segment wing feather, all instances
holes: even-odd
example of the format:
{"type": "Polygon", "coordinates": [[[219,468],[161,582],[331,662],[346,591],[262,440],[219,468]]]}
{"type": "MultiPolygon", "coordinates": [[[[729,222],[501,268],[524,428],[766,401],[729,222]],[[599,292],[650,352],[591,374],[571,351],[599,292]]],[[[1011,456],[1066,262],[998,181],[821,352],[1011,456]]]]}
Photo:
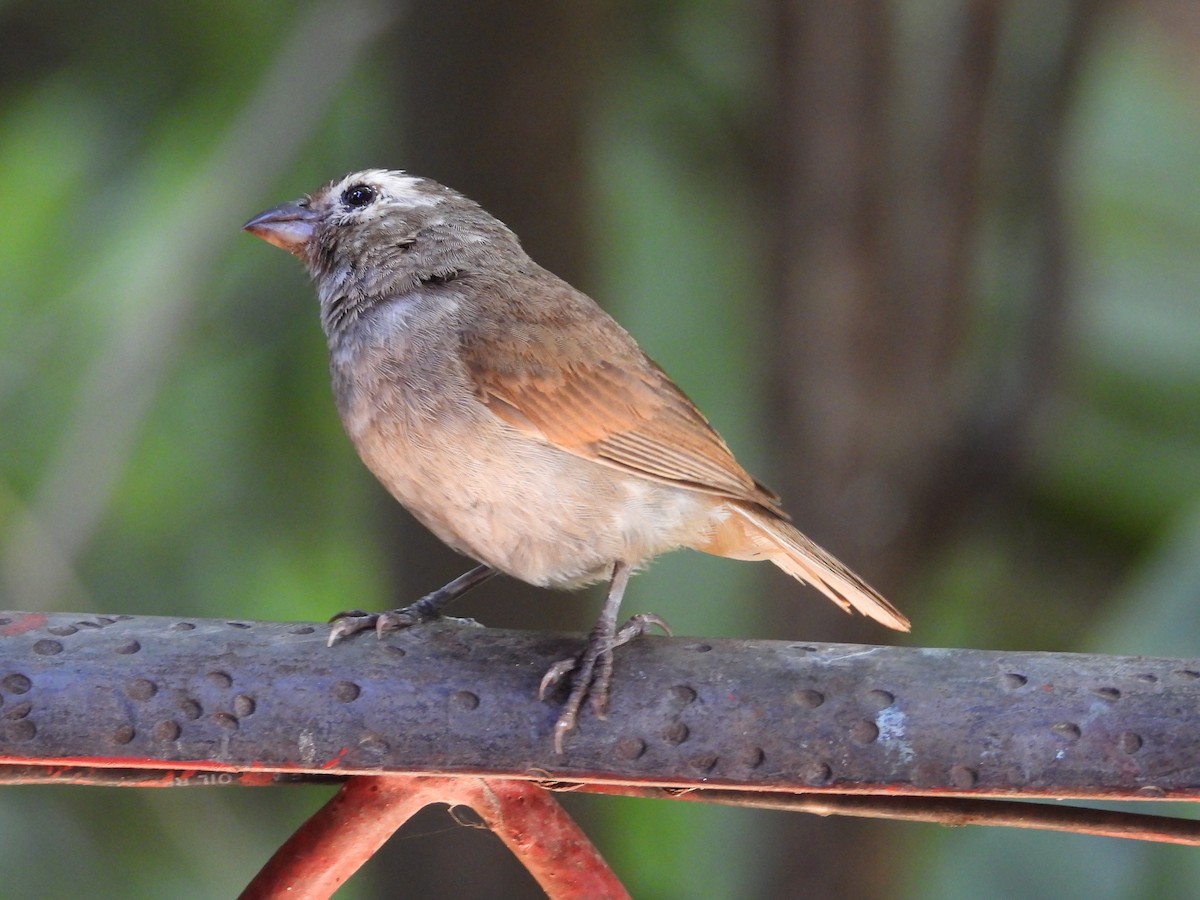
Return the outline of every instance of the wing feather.
{"type": "Polygon", "coordinates": [[[509,313],[525,313],[525,321],[506,320],[502,328],[470,327],[463,331],[463,358],[478,395],[491,412],[510,425],[579,456],[655,480],[761,504],[777,510],[778,497],[757,483],[736,461],[727,446],[694,404],[615,322],[582,295],[573,292],[572,302],[556,310],[556,321],[538,320],[537,311],[520,304],[509,313]]]}

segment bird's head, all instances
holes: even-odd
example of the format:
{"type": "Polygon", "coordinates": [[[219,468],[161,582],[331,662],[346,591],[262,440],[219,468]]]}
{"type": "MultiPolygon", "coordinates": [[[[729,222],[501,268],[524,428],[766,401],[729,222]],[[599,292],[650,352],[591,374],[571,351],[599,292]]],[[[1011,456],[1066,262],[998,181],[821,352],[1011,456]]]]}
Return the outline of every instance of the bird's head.
{"type": "Polygon", "coordinates": [[[370,169],[349,174],[296,201],[285,203],[258,214],[243,226],[245,230],[299,258],[316,281],[323,307],[333,304],[342,309],[358,308],[370,301],[406,294],[423,285],[440,285],[481,272],[500,274],[509,266],[528,260],[517,239],[507,227],[466,197],[432,180],[394,170],[370,169]]]}

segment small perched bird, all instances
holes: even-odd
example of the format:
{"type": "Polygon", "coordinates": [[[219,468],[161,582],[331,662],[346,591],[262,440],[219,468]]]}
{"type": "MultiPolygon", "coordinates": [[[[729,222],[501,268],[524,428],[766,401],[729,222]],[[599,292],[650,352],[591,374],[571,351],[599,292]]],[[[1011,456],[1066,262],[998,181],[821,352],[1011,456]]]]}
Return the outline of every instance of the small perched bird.
{"type": "Polygon", "coordinates": [[[891,628],[908,631],[909,621],[871,587],[791,525],[775,494],[749,476],[699,410],[620,325],[587,296],[533,261],[510,229],[468,198],[436,182],[397,171],[373,169],[352,173],[295,202],[281,205],[253,217],[243,228],[300,259],[316,284],[322,325],[328,341],[334,396],[345,429],[366,465],[392,494],[444,542],[481,565],[406,608],[376,615],[353,611],[336,616],[329,642],[367,628],[382,632],[436,618],[446,603],[501,571],[537,586],[572,588],[610,579],[604,608],[580,656],[554,664],[542,682],[542,695],[570,675],[571,690],[553,732],[558,753],[588,697],[599,717],[606,709],[613,649],[662,620],[646,614],[617,629],[618,609],[631,571],[663,552],[684,547],[734,559],[768,560],[849,611],[853,608],[891,628]]]}

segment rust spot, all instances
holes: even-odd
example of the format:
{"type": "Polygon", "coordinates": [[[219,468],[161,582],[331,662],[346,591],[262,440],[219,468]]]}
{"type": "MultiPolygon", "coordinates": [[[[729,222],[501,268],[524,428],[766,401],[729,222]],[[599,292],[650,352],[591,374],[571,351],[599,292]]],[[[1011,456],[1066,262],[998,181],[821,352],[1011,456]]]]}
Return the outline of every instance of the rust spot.
{"type": "Polygon", "coordinates": [[[116,728],[109,736],[112,743],[119,745],[124,745],[130,743],[134,738],[136,733],[134,728],[129,725],[123,725],[116,728]]]}
{"type": "Polygon", "coordinates": [[[796,691],[792,694],[792,698],[798,706],[807,709],[814,709],[821,706],[825,700],[824,695],[819,691],[808,689],[802,689],[796,691]]]}
{"type": "Polygon", "coordinates": [[[614,747],[614,753],[617,758],[624,760],[631,760],[636,759],[643,755],[647,747],[645,741],[636,737],[626,737],[619,740],[614,747]]]}
{"type": "Polygon", "coordinates": [[[1077,724],[1069,722],[1062,722],[1051,725],[1051,730],[1060,737],[1068,741],[1077,741],[1081,736],[1081,729],[1077,724]]]}
{"type": "Polygon", "coordinates": [[[4,735],[6,739],[13,742],[26,741],[33,739],[36,735],[37,731],[35,724],[30,719],[26,718],[14,721],[7,722],[4,727],[4,735]]]}
{"type": "Polygon", "coordinates": [[[661,733],[664,740],[671,744],[676,745],[681,744],[688,739],[690,732],[687,726],[681,722],[675,722],[665,727],[661,733]]]}
{"type": "Polygon", "coordinates": [[[949,771],[950,781],[953,786],[960,789],[967,790],[974,788],[978,780],[978,773],[972,768],[965,765],[958,764],[951,767],[949,771]]]}
{"type": "Polygon", "coordinates": [[[697,692],[692,688],[685,685],[677,685],[670,688],[670,693],[673,699],[682,704],[689,704],[694,702],[697,698],[697,692]]]}
{"type": "Polygon", "coordinates": [[[219,711],[212,714],[211,718],[214,723],[225,730],[233,731],[239,729],[239,722],[237,717],[227,712],[219,711]]]}
{"type": "Polygon", "coordinates": [[[850,737],[853,742],[860,745],[866,745],[875,741],[879,735],[879,728],[875,723],[867,720],[860,720],[850,727],[850,737]]]}
{"type": "Polygon", "coordinates": [[[256,709],[256,701],[251,697],[244,694],[239,694],[233,698],[233,711],[236,716],[241,717],[252,715],[256,709]]]}
{"type": "Polygon", "coordinates": [[[126,694],[132,699],[142,701],[152,698],[157,693],[158,687],[152,680],[142,678],[131,681],[126,685],[125,690],[126,694]]]}
{"type": "Polygon", "coordinates": [[[719,759],[718,755],[702,755],[689,760],[690,767],[699,772],[708,773],[712,771],[716,766],[719,759]]]}
{"type": "Polygon", "coordinates": [[[910,782],[917,787],[937,787],[942,785],[944,772],[932,763],[916,763],[910,771],[910,782]]]}
{"type": "Polygon", "coordinates": [[[232,677],[226,672],[217,670],[207,673],[205,677],[211,685],[219,689],[227,689],[232,687],[233,681],[232,677]]]}
{"type": "Polygon", "coordinates": [[[361,694],[361,688],[355,683],[348,681],[339,681],[333,685],[332,690],[333,695],[338,701],[349,703],[357,699],[361,694]]]}
{"type": "Polygon", "coordinates": [[[29,691],[32,686],[31,680],[27,676],[18,673],[14,673],[4,677],[0,683],[0,687],[12,694],[23,694],[29,691]]]}
{"type": "Polygon", "coordinates": [[[738,755],[738,762],[747,768],[752,769],[756,768],[764,762],[765,754],[763,750],[759,747],[748,747],[738,755]]]}
{"type": "Polygon", "coordinates": [[[1136,733],[1127,731],[1119,735],[1117,739],[1117,745],[1120,750],[1127,754],[1132,754],[1140,750],[1143,745],[1143,739],[1136,733]]]}
{"type": "Polygon", "coordinates": [[[832,769],[827,763],[820,761],[811,761],[803,767],[800,773],[801,777],[805,783],[812,785],[821,785],[828,784],[832,779],[832,769]]]}
{"type": "Polygon", "coordinates": [[[885,690],[876,689],[868,692],[865,698],[868,704],[876,710],[881,711],[893,705],[895,701],[895,695],[885,690]]]}
{"type": "Polygon", "coordinates": [[[51,656],[56,655],[62,652],[64,647],[60,641],[48,639],[40,639],[32,647],[34,653],[45,656],[51,656]]]}
{"type": "Polygon", "coordinates": [[[3,718],[10,720],[17,720],[22,719],[29,715],[32,709],[32,703],[27,701],[12,706],[5,709],[3,713],[3,718]]]}
{"type": "Polygon", "coordinates": [[[193,699],[184,699],[179,704],[179,709],[181,714],[185,719],[193,721],[199,719],[204,712],[200,703],[193,699]]]}

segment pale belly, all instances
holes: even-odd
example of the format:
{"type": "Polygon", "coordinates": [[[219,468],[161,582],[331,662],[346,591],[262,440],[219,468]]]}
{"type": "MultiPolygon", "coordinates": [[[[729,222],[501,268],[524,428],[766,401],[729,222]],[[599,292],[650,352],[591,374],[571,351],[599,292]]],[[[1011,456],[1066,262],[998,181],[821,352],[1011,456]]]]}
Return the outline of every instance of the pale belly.
{"type": "Polygon", "coordinates": [[[569,454],[523,435],[480,408],[480,419],[413,432],[388,422],[346,424],[365,463],[387,489],[427,527],[454,549],[525,581],[539,585],[576,586],[609,577],[613,563],[620,560],[635,566],[665,551],[696,542],[707,530],[713,499],[690,490],[654,483],[569,454]]]}
{"type": "Polygon", "coordinates": [[[363,461],[383,485],[428,528],[454,549],[513,576],[537,585],[575,586],[606,578],[617,560],[635,566],[679,546],[705,543],[719,500],[695,491],[651,481],[560,450],[499,420],[476,398],[473,385],[463,370],[452,327],[417,318],[410,304],[399,301],[375,311],[375,318],[331,352],[334,391],[342,421],[363,461]]]}

